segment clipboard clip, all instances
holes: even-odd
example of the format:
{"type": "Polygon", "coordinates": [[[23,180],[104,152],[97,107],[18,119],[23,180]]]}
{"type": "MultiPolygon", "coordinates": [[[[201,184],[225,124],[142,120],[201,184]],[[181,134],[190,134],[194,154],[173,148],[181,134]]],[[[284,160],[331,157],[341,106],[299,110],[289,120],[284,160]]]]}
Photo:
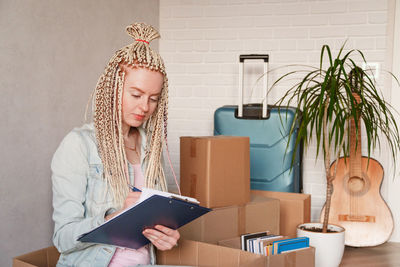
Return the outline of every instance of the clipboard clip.
{"type": "Polygon", "coordinates": [[[170,196],[170,198],[176,200],[181,201],[187,203],[193,204],[194,205],[199,206],[199,203],[192,201],[189,200],[185,198],[181,198],[174,196],[170,196]]]}

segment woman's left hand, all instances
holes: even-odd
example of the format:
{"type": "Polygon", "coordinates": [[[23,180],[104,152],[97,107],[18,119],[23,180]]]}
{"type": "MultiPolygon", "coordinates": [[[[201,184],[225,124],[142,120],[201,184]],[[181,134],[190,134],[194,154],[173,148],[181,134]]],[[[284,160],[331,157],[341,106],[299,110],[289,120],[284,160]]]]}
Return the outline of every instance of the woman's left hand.
{"type": "Polygon", "coordinates": [[[178,231],[161,225],[157,225],[156,224],[155,229],[147,229],[143,231],[143,235],[151,241],[153,245],[155,245],[158,249],[163,251],[168,250],[169,250],[175,246],[176,246],[177,242],[180,237],[180,235],[178,231]]]}

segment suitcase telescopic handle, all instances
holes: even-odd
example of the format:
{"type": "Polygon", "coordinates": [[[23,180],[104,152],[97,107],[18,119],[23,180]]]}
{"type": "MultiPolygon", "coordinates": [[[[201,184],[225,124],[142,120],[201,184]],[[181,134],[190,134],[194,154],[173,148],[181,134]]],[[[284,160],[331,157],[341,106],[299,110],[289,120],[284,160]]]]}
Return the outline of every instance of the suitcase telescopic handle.
{"type": "Polygon", "coordinates": [[[268,80],[267,75],[268,69],[269,55],[267,54],[243,54],[239,56],[239,78],[238,111],[238,117],[243,117],[243,93],[244,81],[243,76],[244,78],[244,61],[247,60],[263,60],[264,62],[263,86],[263,90],[262,111],[262,118],[267,118],[267,96],[268,80]]]}
{"type": "Polygon", "coordinates": [[[239,60],[241,63],[245,61],[246,60],[260,60],[260,59],[264,60],[265,63],[269,62],[269,55],[267,54],[243,54],[239,56],[239,60]]]}

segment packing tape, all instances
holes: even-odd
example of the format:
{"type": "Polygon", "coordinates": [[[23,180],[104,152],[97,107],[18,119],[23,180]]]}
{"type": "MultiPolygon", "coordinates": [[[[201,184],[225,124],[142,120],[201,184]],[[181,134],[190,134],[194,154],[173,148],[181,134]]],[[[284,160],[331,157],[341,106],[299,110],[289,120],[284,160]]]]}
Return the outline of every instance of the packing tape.
{"type": "Polygon", "coordinates": [[[190,142],[191,142],[190,145],[190,156],[192,157],[196,157],[196,138],[192,138],[190,142]]]}
{"type": "Polygon", "coordinates": [[[195,174],[191,174],[190,177],[190,196],[194,197],[196,196],[197,188],[197,175],[195,174]]]}

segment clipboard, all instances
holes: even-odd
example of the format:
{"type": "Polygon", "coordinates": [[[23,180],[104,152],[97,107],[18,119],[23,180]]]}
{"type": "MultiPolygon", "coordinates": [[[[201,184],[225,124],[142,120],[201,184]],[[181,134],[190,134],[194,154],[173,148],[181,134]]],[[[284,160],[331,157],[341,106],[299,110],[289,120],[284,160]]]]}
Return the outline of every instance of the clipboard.
{"type": "Polygon", "coordinates": [[[148,228],[154,228],[155,225],[162,225],[176,230],[180,227],[209,212],[211,209],[203,207],[195,203],[173,197],[169,197],[158,195],[153,195],[119,215],[90,231],[80,236],[77,240],[83,242],[99,243],[137,249],[151,242],[141,233],[148,228]]]}

